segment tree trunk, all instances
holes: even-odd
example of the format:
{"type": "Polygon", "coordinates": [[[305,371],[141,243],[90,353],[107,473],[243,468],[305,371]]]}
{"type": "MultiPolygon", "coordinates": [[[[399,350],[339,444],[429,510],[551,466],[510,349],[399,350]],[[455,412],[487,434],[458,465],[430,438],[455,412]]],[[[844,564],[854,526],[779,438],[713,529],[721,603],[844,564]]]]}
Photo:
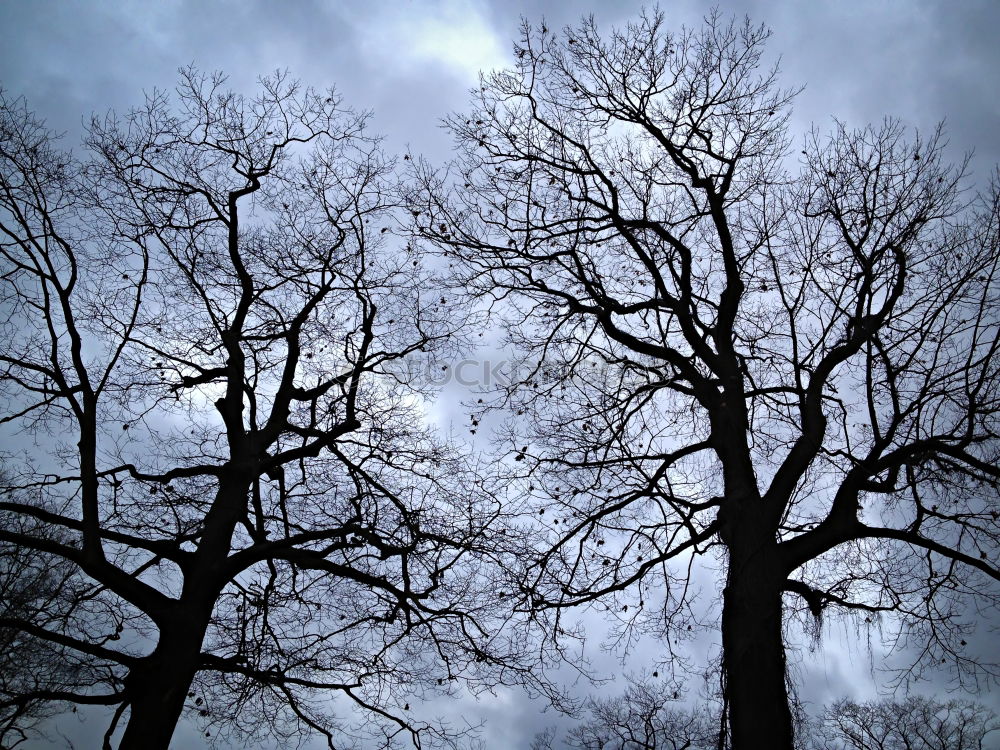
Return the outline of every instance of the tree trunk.
{"type": "Polygon", "coordinates": [[[786,666],[782,627],[782,578],[776,565],[774,544],[773,540],[750,545],[743,543],[731,547],[730,570],[724,595],[722,621],[723,664],[732,750],[793,750],[793,733],[786,681],[786,666]]]}
{"type": "Polygon", "coordinates": [[[129,704],[129,719],[118,750],[167,750],[185,704],[189,690],[198,666],[198,660],[207,626],[207,619],[192,616],[186,620],[180,615],[174,624],[161,630],[160,640],[155,651],[129,673],[127,685],[129,704]]]}
{"type": "Polygon", "coordinates": [[[156,649],[129,673],[127,688],[130,715],[118,750],[166,750],[184,708],[193,679],[198,670],[202,645],[221,586],[215,574],[229,553],[233,531],[238,521],[240,508],[244,508],[249,486],[246,470],[233,470],[223,477],[211,509],[206,516],[203,534],[195,560],[185,572],[184,589],[171,617],[160,624],[160,636],[156,649]]]}

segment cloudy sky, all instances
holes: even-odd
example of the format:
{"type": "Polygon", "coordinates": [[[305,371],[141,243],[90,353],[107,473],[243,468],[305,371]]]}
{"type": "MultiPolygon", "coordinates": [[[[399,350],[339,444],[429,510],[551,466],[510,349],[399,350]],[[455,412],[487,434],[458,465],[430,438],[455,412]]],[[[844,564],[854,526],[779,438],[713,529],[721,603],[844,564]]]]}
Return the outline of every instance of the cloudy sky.
{"type": "MultiPolygon", "coordinates": [[[[335,85],[352,107],[373,110],[375,128],[386,135],[390,147],[425,154],[435,162],[447,158],[449,142],[437,123],[446,112],[462,109],[480,70],[507,65],[520,16],[558,28],[592,12],[602,26],[623,23],[635,15],[642,4],[634,0],[571,2],[567,0],[352,0],[341,2],[313,0],[162,0],[158,2],[3,0],[0,4],[0,80],[8,93],[27,96],[30,106],[73,140],[88,115],[140,103],[143,88],[171,88],[180,65],[227,71],[235,88],[250,91],[257,76],[282,67],[317,88],[335,85]]],[[[812,124],[828,130],[834,117],[858,126],[892,115],[925,130],[946,119],[953,159],[974,148],[973,170],[982,181],[1000,160],[1000,47],[994,38],[1000,25],[1000,3],[995,0],[719,0],[723,13],[746,15],[773,28],[770,51],[781,58],[784,86],[807,86],[796,102],[793,132],[802,133],[812,124]]],[[[851,645],[851,633],[832,633],[816,655],[803,654],[799,668],[805,698],[819,703],[846,693],[870,696],[879,683],[865,648],[851,645]]],[[[553,720],[524,698],[510,693],[472,709],[489,718],[487,748],[526,748],[533,733],[553,720]]],[[[666,0],[660,4],[672,24],[697,24],[708,6],[691,0],[666,0]]],[[[66,737],[90,738],[97,729],[70,723],[60,728],[66,737]]],[[[193,735],[180,731],[176,747],[188,747],[193,735]]],[[[1000,705],[997,693],[983,698],[1000,705]]]]}

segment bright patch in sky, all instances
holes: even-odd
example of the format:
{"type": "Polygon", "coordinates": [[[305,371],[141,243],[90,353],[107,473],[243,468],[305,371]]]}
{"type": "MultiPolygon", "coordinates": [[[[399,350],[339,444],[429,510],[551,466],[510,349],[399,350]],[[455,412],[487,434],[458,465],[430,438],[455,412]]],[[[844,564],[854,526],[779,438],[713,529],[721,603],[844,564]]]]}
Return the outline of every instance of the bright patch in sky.
{"type": "Polygon", "coordinates": [[[489,25],[479,4],[468,0],[444,0],[434,4],[397,4],[379,9],[377,21],[365,23],[361,31],[365,48],[382,52],[379,56],[408,74],[421,65],[436,64],[449,68],[460,75],[474,78],[482,71],[503,67],[509,56],[505,54],[505,44],[489,25]]]}

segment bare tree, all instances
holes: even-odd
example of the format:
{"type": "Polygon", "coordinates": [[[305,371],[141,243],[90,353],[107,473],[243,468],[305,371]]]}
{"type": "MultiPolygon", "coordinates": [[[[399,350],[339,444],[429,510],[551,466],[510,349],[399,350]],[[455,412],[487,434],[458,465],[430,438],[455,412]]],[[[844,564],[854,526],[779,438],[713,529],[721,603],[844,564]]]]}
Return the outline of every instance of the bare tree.
{"type": "MultiPolygon", "coordinates": [[[[796,747],[812,750],[984,750],[995,747],[1000,725],[994,712],[981,704],[965,700],[953,699],[945,702],[912,696],[901,701],[877,700],[860,703],[843,699],[829,706],[817,720],[796,725],[796,747]]],[[[550,728],[536,737],[532,750],[552,750],[557,747],[591,750],[711,750],[718,747],[718,723],[704,706],[694,711],[672,706],[678,695],[668,683],[646,683],[632,684],[623,695],[614,698],[592,699],[588,702],[589,718],[570,729],[564,743],[556,744],[557,732],[550,728]]]]}
{"type": "Polygon", "coordinates": [[[624,628],[651,626],[669,650],[699,628],[690,603],[692,569],[725,565],[720,606],[725,716],[736,749],[793,747],[785,648],[786,629],[836,609],[867,620],[897,617],[903,646],[919,646],[913,670],[949,664],[963,681],[997,675],[965,647],[976,618],[998,605],[998,386],[998,194],[996,182],[980,195],[971,194],[963,169],[945,164],[943,133],[912,137],[894,120],[856,131],[836,122],[830,134],[807,133],[796,168],[787,127],[793,92],[778,87],[776,70],[761,66],[768,30],[710,16],[702,28],[671,33],[658,12],[603,37],[592,19],[562,33],[525,24],[513,68],[483,78],[468,113],[447,120],[460,153],[445,172],[417,164],[413,232],[452,259],[472,293],[492,301],[520,355],[534,364],[483,404],[512,412],[506,465],[551,535],[524,582],[520,606],[544,613],[600,602],[624,628]]]}
{"type": "MultiPolygon", "coordinates": [[[[693,711],[678,706],[679,690],[669,682],[634,682],[618,697],[592,699],[587,702],[588,719],[570,729],[562,746],[576,750],[712,750],[718,746],[718,724],[705,708],[693,711]]],[[[533,750],[550,750],[555,747],[555,732],[547,731],[537,736],[533,750]]]]}
{"type": "Polygon", "coordinates": [[[825,711],[813,746],[825,750],[984,750],[1000,746],[1000,724],[995,713],[980,704],[964,700],[937,701],[918,696],[912,696],[900,701],[882,700],[859,703],[845,700],[836,702],[825,711]]]}
{"type": "Polygon", "coordinates": [[[19,98],[0,100],[0,279],[4,285],[0,383],[9,446],[0,509],[0,541],[5,589],[0,621],[7,660],[47,658],[64,666],[0,682],[5,737],[15,740],[37,713],[95,703],[114,709],[105,746],[127,715],[119,748],[166,748],[180,716],[190,716],[208,736],[291,738],[318,731],[332,748],[361,733],[383,744],[453,742],[459,730],[419,720],[409,703],[456,690],[459,674],[480,685],[498,664],[504,680],[532,679],[525,640],[514,651],[498,631],[505,603],[494,595],[491,561],[507,547],[501,508],[477,485],[476,466],[423,427],[424,379],[406,370],[413,360],[429,366],[459,343],[466,317],[443,296],[421,258],[390,241],[394,164],[365,129],[366,117],[345,109],[336,93],[302,89],[282,73],[264,79],[254,99],[229,92],[223,78],[184,70],[175,98],[156,91],[134,112],[92,121],[83,158],[64,151],[19,98]]]}
{"type": "MultiPolygon", "coordinates": [[[[16,702],[4,701],[0,708],[0,737],[5,748],[17,747],[30,739],[34,731],[56,712],[50,702],[32,697],[45,690],[55,690],[87,679],[87,660],[74,659],[74,654],[57,643],[25,636],[17,627],[6,627],[2,624],[12,620],[37,621],[45,617],[45,612],[58,597],[65,580],[73,574],[69,565],[14,549],[9,545],[0,543],[0,696],[27,696],[27,700],[16,702]]],[[[30,531],[42,538],[53,533],[53,529],[45,529],[28,519],[28,528],[18,531],[30,531]]]]}

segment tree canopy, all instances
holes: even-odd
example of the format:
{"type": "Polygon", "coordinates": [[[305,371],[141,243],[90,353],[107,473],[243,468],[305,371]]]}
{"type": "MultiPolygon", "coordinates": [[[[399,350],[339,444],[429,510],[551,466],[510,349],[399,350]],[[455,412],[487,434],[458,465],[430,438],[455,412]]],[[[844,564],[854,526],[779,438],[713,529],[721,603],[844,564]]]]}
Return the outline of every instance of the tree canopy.
{"type": "Polygon", "coordinates": [[[809,621],[835,610],[896,617],[905,643],[920,642],[915,670],[948,663],[963,681],[997,674],[966,650],[968,595],[995,614],[997,599],[1000,360],[997,181],[973,194],[961,165],[946,163],[943,130],[916,136],[894,121],[857,129],[835,121],[831,132],[810,131],[793,149],[788,117],[795,92],[779,87],[777,70],[762,65],[767,29],[710,15],[702,28],[671,32],[660,12],[604,36],[592,19],[562,33],[526,23],[515,51],[516,67],[483,77],[468,111],[448,118],[458,156],[445,170],[418,165],[411,197],[414,232],[452,260],[465,286],[489,301],[510,342],[535,367],[497,392],[486,406],[510,414],[511,473],[551,532],[521,588],[525,607],[548,612],[599,602],[626,628],[647,627],[662,636],[665,654],[696,625],[690,606],[692,569],[722,564],[721,619],[723,694],[733,747],[792,747],[784,647],[787,629],[798,611],[809,621]]]}
{"type": "Polygon", "coordinates": [[[154,91],[137,110],[91,121],[82,155],[65,152],[20,99],[5,97],[0,108],[0,280],[4,284],[0,382],[8,432],[21,438],[3,454],[0,544],[4,593],[0,627],[5,644],[0,696],[5,746],[23,736],[36,716],[80,703],[114,707],[107,745],[121,716],[129,717],[118,747],[165,748],[182,713],[211,735],[288,740],[314,730],[333,747],[356,736],[452,744],[461,732],[414,715],[408,704],[433,693],[453,692],[459,674],[472,686],[496,679],[539,682],[528,642],[504,641],[498,630],[509,616],[496,596],[508,512],[484,491],[475,459],[431,433],[422,416],[427,384],[400,364],[409,356],[433,362],[459,347],[468,317],[452,310],[420,256],[401,252],[387,233],[395,191],[394,162],[366,130],[366,117],[344,107],[338,94],[303,89],[283,73],[264,79],[252,99],[229,91],[223,78],[187,69],[174,96],[154,91]]]}

